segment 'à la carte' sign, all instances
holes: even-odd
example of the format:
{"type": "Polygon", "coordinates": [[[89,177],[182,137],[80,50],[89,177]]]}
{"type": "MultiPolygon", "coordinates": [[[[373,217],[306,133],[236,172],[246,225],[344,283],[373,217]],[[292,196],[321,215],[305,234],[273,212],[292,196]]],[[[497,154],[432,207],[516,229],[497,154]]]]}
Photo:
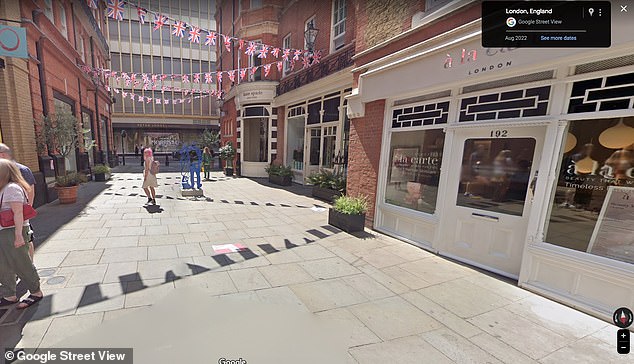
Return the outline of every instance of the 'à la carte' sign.
{"type": "MultiPolygon", "coordinates": [[[[443,68],[448,69],[461,65],[475,63],[478,59],[478,55],[482,56],[483,52],[487,57],[500,56],[513,51],[518,48],[487,48],[486,51],[474,49],[468,50],[463,48],[457,52],[451,53],[447,53],[444,61],[443,68]]],[[[488,62],[482,65],[474,65],[468,71],[467,75],[472,75],[504,68],[512,67],[512,61],[510,58],[505,60],[500,60],[492,62],[488,62]]],[[[483,58],[486,61],[490,58],[483,58]]]]}

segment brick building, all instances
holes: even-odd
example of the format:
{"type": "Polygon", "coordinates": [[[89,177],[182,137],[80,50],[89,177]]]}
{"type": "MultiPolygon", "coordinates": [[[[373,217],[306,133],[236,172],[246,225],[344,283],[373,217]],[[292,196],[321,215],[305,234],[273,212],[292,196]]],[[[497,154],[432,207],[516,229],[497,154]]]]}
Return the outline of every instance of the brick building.
{"type": "MultiPolygon", "coordinates": [[[[634,254],[631,220],[623,219],[622,202],[634,193],[634,117],[634,94],[630,91],[634,83],[634,36],[625,30],[632,19],[614,3],[599,10],[611,13],[610,48],[550,48],[484,47],[482,39],[482,5],[480,1],[364,1],[356,7],[356,35],[352,92],[346,99],[351,120],[347,187],[348,195],[366,195],[371,202],[366,225],[433,252],[515,279],[519,285],[608,320],[617,307],[634,305],[634,254]]],[[[507,17],[503,10],[492,11],[502,25],[507,17]]],[[[600,22],[588,12],[584,22],[600,22]]],[[[582,8],[569,8],[565,11],[584,13],[582,8]]]]}
{"type": "Polygon", "coordinates": [[[309,28],[319,30],[311,49],[319,61],[304,69],[301,59],[297,61],[283,61],[280,73],[274,62],[267,77],[261,66],[254,74],[250,70],[254,67],[281,60],[270,57],[263,59],[246,55],[244,50],[227,52],[221,44],[218,69],[225,71],[247,69],[247,79],[241,80],[238,75],[233,83],[223,76],[224,103],[222,107],[221,127],[222,143],[232,141],[238,152],[236,162],[243,176],[266,177],[265,167],[272,162],[292,166],[295,182],[305,183],[306,177],[321,169],[343,168],[347,145],[349,123],[345,111],[345,97],[352,88],[352,57],[355,47],[355,1],[336,0],[319,2],[309,1],[236,1],[218,1],[216,15],[219,32],[240,39],[283,49],[308,49],[305,33],[309,28]]]}
{"type": "Polygon", "coordinates": [[[84,65],[99,67],[107,67],[108,48],[101,30],[104,25],[104,5],[99,1],[100,9],[90,9],[84,0],[9,0],[0,2],[0,18],[9,25],[19,25],[27,30],[28,59],[6,58],[6,69],[0,71],[0,103],[7,103],[1,108],[9,112],[0,114],[0,124],[2,131],[2,140],[13,148],[16,159],[30,167],[34,171],[37,181],[36,205],[40,204],[57,197],[45,188],[47,182],[51,182],[56,173],[50,169],[52,151],[38,150],[36,140],[37,131],[35,121],[61,110],[69,111],[76,116],[82,128],[91,130],[88,134],[97,144],[90,154],[86,152],[83,142],[76,152],[71,154],[64,164],[55,162],[56,170],[87,170],[91,164],[114,161],[112,150],[112,129],[110,119],[111,98],[104,88],[78,67],[84,65]]]}

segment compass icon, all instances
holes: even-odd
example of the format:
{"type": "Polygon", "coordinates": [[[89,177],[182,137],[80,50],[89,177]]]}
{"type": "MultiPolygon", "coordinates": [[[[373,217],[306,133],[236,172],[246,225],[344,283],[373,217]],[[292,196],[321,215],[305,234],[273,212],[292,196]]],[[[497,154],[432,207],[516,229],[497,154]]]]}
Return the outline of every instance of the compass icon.
{"type": "Polygon", "coordinates": [[[613,315],[613,321],[615,325],[621,328],[627,328],[632,324],[634,320],[634,316],[631,310],[625,307],[621,307],[616,310],[613,315]]]}

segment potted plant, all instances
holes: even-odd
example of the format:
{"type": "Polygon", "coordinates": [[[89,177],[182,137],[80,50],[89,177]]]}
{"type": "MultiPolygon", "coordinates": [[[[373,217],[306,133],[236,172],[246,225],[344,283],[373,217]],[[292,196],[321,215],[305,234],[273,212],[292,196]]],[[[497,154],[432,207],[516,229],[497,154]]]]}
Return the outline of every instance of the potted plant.
{"type": "Polygon", "coordinates": [[[339,173],[335,173],[325,170],[321,170],[321,171],[308,177],[309,181],[313,186],[312,192],[312,196],[329,202],[334,202],[335,198],[344,194],[345,194],[346,180],[343,174],[339,173]]]}
{"type": "Polygon", "coordinates": [[[364,197],[339,196],[335,201],[333,207],[329,209],[328,223],[343,230],[343,231],[350,232],[362,231],[364,229],[365,221],[365,216],[367,209],[367,199],[364,197]]]}
{"type": "Polygon", "coordinates": [[[233,159],[237,151],[233,147],[232,143],[228,142],[228,143],[219,149],[220,158],[225,161],[225,175],[229,176],[233,176],[233,159]]]}
{"type": "Polygon", "coordinates": [[[292,185],[292,170],[290,166],[278,165],[272,163],[271,165],[265,168],[265,170],[269,176],[269,182],[279,185],[284,186],[288,186],[292,185]]]}
{"type": "Polygon", "coordinates": [[[80,184],[86,182],[87,180],[86,176],[80,173],[73,172],[57,177],[55,187],[61,204],[68,204],[75,203],[77,199],[77,191],[80,184]]]}
{"type": "Polygon", "coordinates": [[[111,173],[111,169],[107,166],[102,164],[98,164],[93,167],[93,172],[95,177],[95,181],[102,182],[108,181],[110,178],[111,173]]]}
{"type": "MultiPolygon", "coordinates": [[[[46,151],[50,154],[59,153],[65,164],[70,153],[75,153],[80,144],[80,140],[88,133],[84,130],[82,130],[76,117],[71,113],[67,111],[61,111],[51,115],[47,116],[36,122],[37,126],[37,144],[40,151],[43,155],[46,151]]],[[[64,173],[56,177],[55,188],[61,203],[75,203],[77,195],[77,189],[80,183],[87,181],[86,175],[78,173],[66,173],[67,168],[64,168],[64,173]]]]}

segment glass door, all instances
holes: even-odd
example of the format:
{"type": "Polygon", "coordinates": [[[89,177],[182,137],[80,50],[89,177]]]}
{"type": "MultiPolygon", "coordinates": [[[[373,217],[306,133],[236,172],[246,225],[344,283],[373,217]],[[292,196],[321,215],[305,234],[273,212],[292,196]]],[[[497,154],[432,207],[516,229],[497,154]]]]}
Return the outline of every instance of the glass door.
{"type": "Polygon", "coordinates": [[[305,159],[306,169],[306,175],[307,177],[319,172],[321,161],[321,127],[317,127],[315,128],[310,128],[306,129],[306,138],[308,142],[306,145],[305,159]]]}

